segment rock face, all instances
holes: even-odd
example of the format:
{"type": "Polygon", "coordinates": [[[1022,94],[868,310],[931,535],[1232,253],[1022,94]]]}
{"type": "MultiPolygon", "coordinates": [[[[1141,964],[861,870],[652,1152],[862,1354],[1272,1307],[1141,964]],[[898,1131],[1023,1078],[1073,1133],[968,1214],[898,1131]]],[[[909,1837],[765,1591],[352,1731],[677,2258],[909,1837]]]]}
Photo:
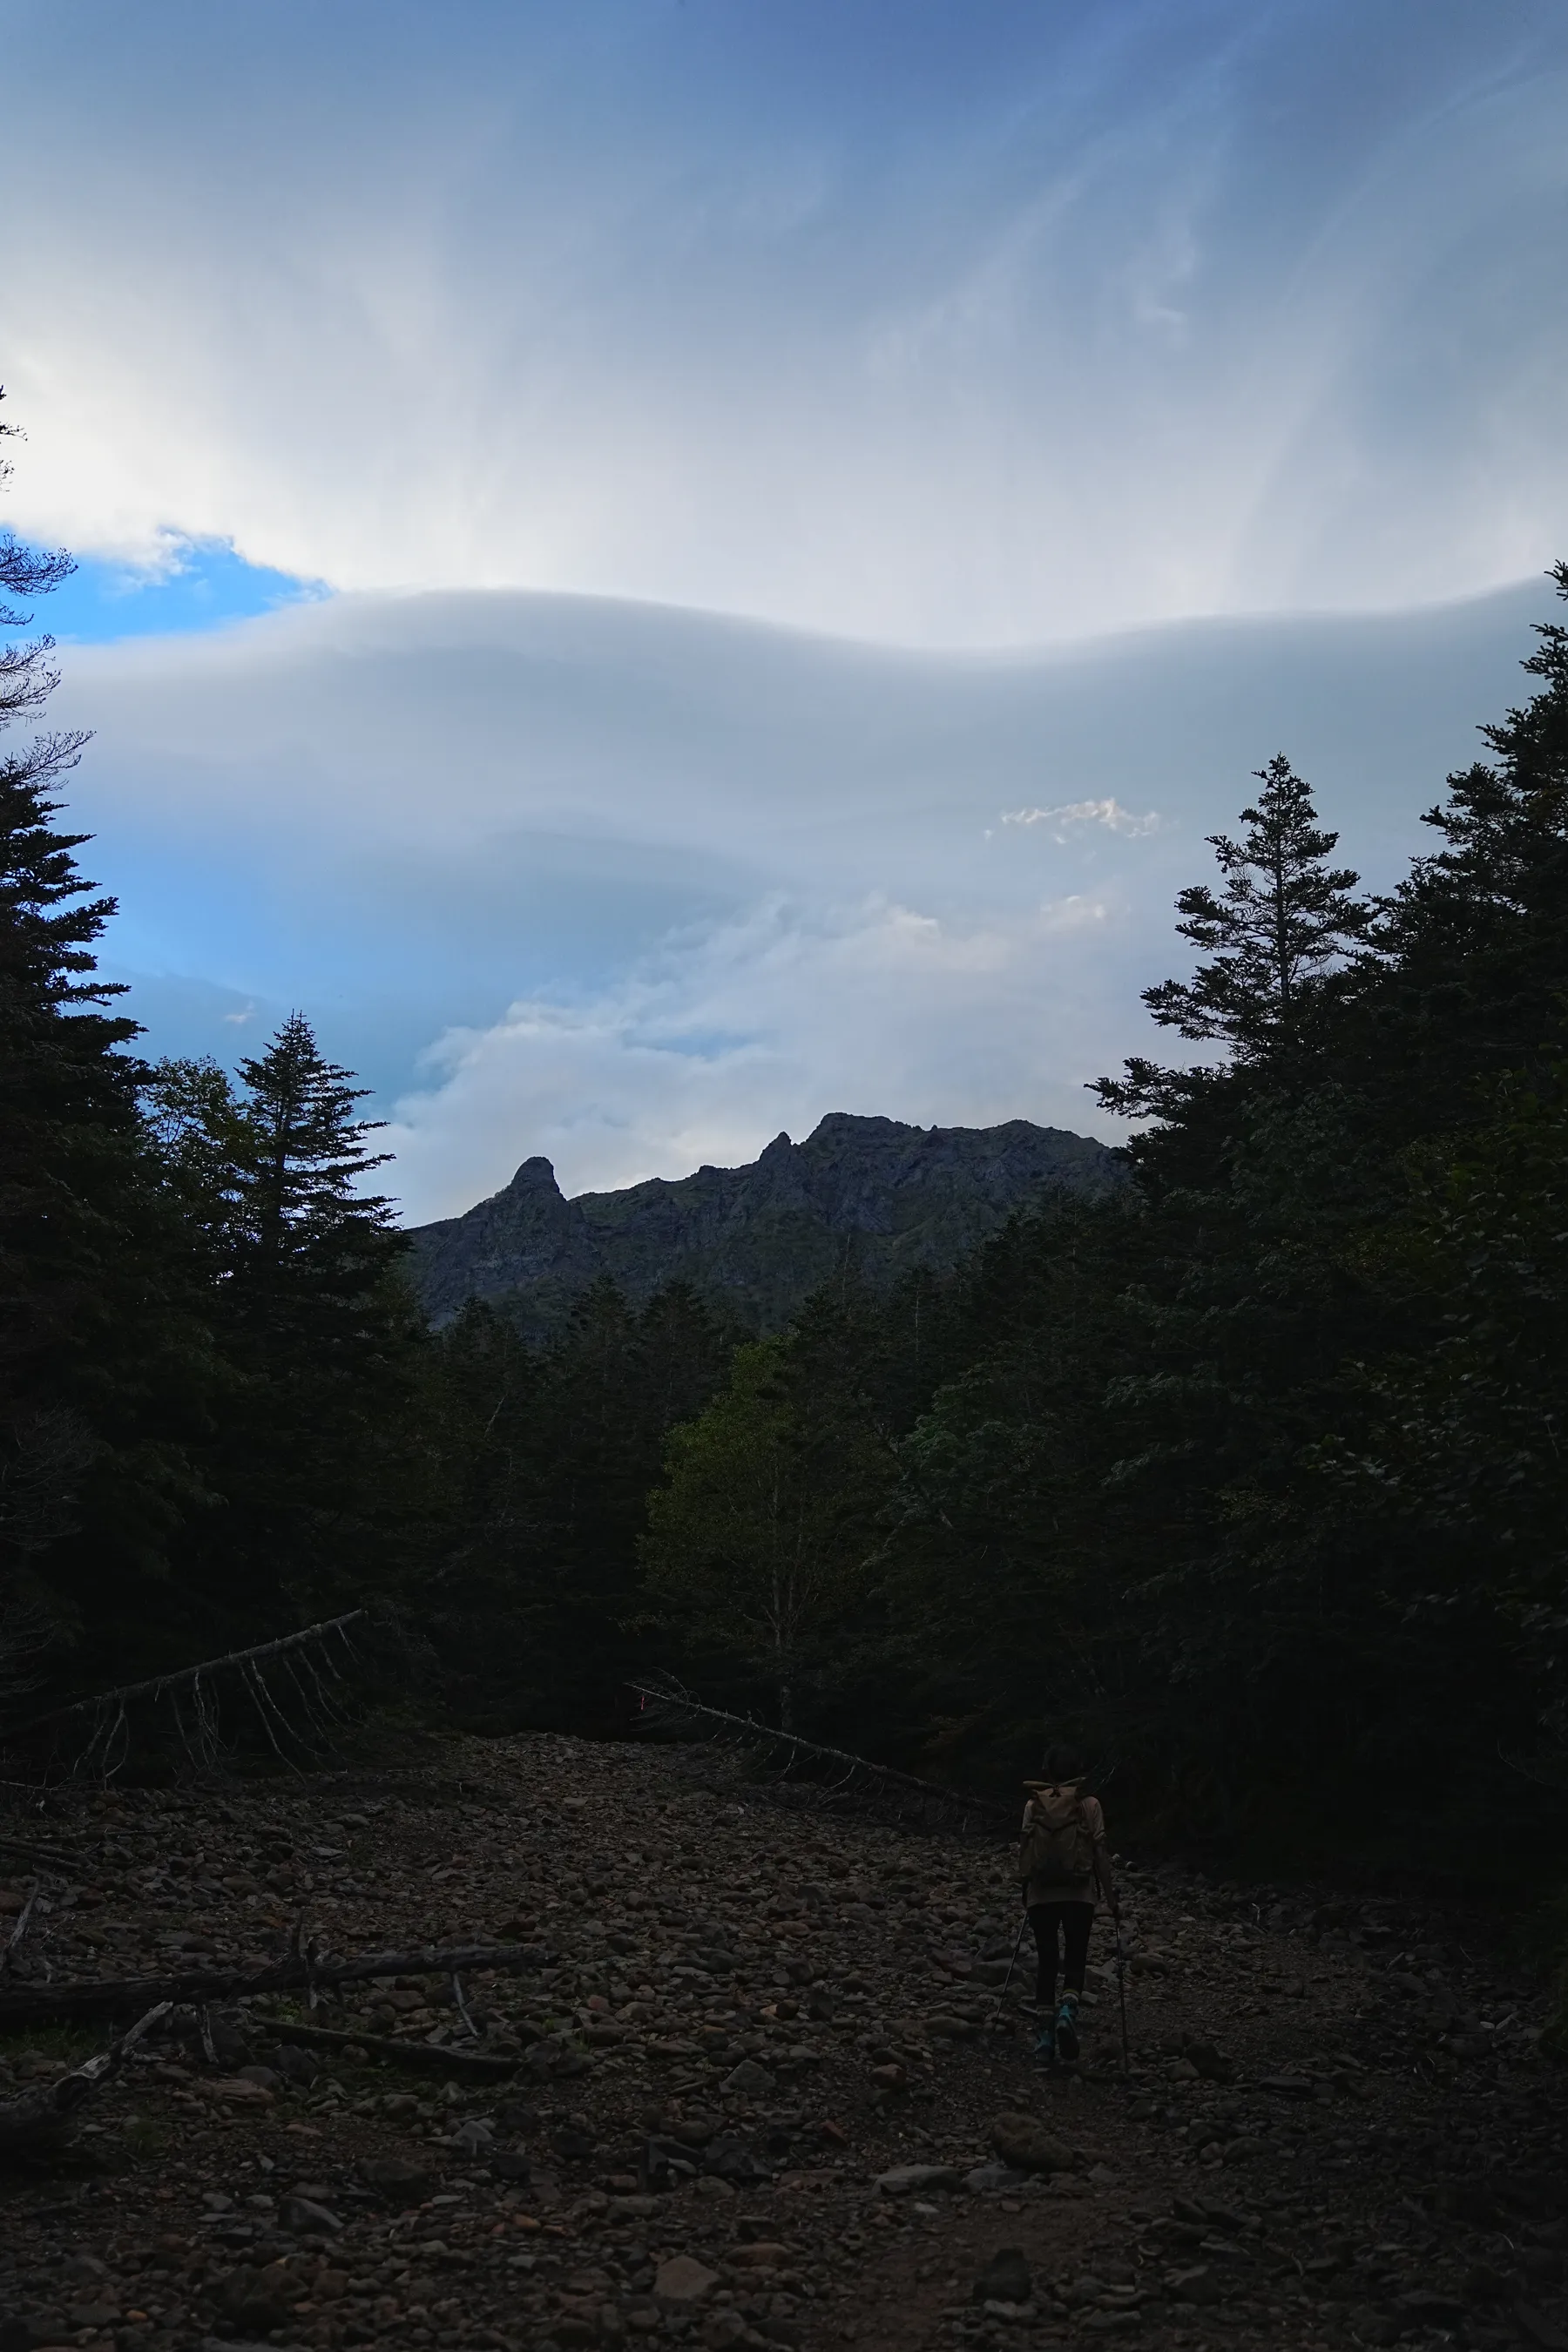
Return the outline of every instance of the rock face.
{"type": "Polygon", "coordinates": [[[543,1331],[558,1321],[576,1294],[599,1276],[611,1277],[636,1305],[669,1282],[687,1281],[750,1328],[775,1329],[811,1290],[849,1261],[872,1281],[889,1281],[914,1266],[944,1267],[1051,1186],[1102,1193],[1125,1181],[1121,1160],[1100,1141],[1017,1120],[989,1129],[922,1129],[883,1118],[835,1113],[799,1145],[782,1133],[753,1163],[734,1169],[702,1168],[684,1181],[652,1180],[623,1191],[563,1198],[547,1159],[528,1159],[503,1190],[460,1216],[414,1229],[414,1278],[434,1322],[448,1322],[469,1297],[504,1303],[526,1328],[543,1331]]]}

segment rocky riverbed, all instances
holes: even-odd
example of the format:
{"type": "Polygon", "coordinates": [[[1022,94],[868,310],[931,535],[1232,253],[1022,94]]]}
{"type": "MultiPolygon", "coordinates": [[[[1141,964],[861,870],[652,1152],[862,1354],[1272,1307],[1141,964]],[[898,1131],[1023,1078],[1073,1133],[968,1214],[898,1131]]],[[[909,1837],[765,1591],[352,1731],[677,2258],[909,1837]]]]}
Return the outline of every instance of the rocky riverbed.
{"type": "MultiPolygon", "coordinates": [[[[1122,1860],[1131,2069],[1123,2071],[1116,1981],[1099,1936],[1080,2065],[1043,2078],[1030,2065],[1024,1970],[998,2000],[1018,1919],[1011,1843],[788,1806],[711,1750],[538,1738],[453,1743],[432,1769],[67,1799],[49,1822],[13,1829],[60,1850],[47,1871],[0,1853],[0,1934],[36,1898],[10,1968],[16,1986],[269,1961],[300,1928],[337,1954],[485,1942],[524,1947],[521,1969],[450,1979],[395,1976],[316,2002],[274,1998],[181,2013],[89,2105],[65,2153],[0,2174],[0,2352],[63,2344],[163,2352],[201,2346],[530,2347],[675,2343],[699,2347],[1068,2347],[1120,2335],[1154,2347],[1568,2346],[1563,2072],[1537,2050],[1541,1999],[1472,1919],[1290,1889],[1229,1886],[1122,1860]]],[[[0,2043],[0,2101],[62,2072],[105,2037],[54,2028],[0,2043]]]]}

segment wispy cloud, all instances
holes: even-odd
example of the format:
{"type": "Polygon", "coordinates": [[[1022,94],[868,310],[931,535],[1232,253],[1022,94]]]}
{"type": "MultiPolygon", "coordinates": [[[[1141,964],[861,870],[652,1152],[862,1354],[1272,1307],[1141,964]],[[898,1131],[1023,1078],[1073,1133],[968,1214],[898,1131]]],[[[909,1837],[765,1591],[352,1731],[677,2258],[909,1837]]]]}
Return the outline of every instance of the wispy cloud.
{"type": "Polygon", "coordinates": [[[1263,758],[1287,747],[1358,865],[1379,887],[1394,879],[1444,773],[1470,756],[1475,721],[1517,693],[1517,661],[1547,598],[1532,591],[1480,606],[1382,621],[1195,625],[1008,661],[895,654],[657,608],[506,594],[328,601],[205,635],[72,650],[57,717],[99,730],[72,790],[72,818],[95,835],[89,869],[122,904],[107,943],[133,992],[152,1047],[235,1054],[294,1004],[310,1013],[332,1057],[359,1069],[399,1123],[394,1186],[420,1217],[461,1207],[542,1149],[576,1188],[751,1153],[835,1108],[942,1122],[1024,1115],[1081,1128],[1093,1113],[1081,1083],[1148,1043],[1138,992],[1173,970],[1172,899],[1211,865],[1204,836],[1232,821],[1263,758]],[[1159,825],[1140,796],[1157,776],[1159,825]]]}
{"type": "Polygon", "coordinates": [[[32,15],[6,58],[10,103],[52,170],[11,198],[5,289],[8,391],[33,439],[10,511],[93,552],[156,560],[170,533],[233,542],[249,563],[347,589],[512,585],[655,599],[922,646],[1008,646],[1201,612],[1384,606],[1463,593],[1539,569],[1568,542],[1568,448],[1560,427],[1568,310],[1542,294],[1560,276],[1568,16],[1541,0],[1428,0],[1413,40],[1409,1],[1108,0],[1088,11],[979,0],[964,9],[611,0],[589,10],[371,0],[202,13],[158,0],[128,11],[67,0],[32,15]]]}
{"type": "Polygon", "coordinates": [[[1162,821],[1157,811],[1139,816],[1123,808],[1114,797],[1087,799],[1047,808],[1030,807],[1002,813],[1002,824],[1025,828],[1043,824],[1051,827],[1054,839],[1065,845],[1074,831],[1095,824],[1111,833],[1130,838],[1142,837],[1158,831],[1162,821]]]}
{"type": "Polygon", "coordinates": [[[620,982],[575,1004],[536,996],[517,1002],[490,1027],[451,1030],[426,1055],[427,1083],[396,1103],[385,1139],[397,1157],[395,1185],[411,1217],[445,1213],[504,1181],[525,1155],[543,1152],[567,1192],[743,1160],[783,1127],[802,1135],[832,1108],[882,1111],[921,1123],[989,1122],[1019,1113],[1080,1129],[1096,1123],[1084,1087],[1114,1042],[1080,951],[1085,929],[1127,920],[1127,905],[1073,898],[1022,914],[957,918],[883,900],[826,908],[777,897],[701,936],[673,942],[620,982]]]}

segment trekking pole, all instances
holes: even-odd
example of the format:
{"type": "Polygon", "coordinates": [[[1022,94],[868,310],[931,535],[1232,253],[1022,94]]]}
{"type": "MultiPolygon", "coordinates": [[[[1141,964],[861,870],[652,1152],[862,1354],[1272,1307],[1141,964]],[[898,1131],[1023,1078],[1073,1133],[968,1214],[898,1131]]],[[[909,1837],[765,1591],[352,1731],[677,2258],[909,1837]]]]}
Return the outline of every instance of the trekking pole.
{"type": "Polygon", "coordinates": [[[1007,1971],[998,1993],[991,2022],[993,2031],[1000,2021],[1001,2012],[1022,1946],[1028,1922],[1026,1911],[1020,1924],[1007,1971]]]}
{"type": "Polygon", "coordinates": [[[1116,1969],[1119,1994],[1124,2074],[1130,2074],[1131,2069],[1126,1994],[1127,1957],[1123,1939],[1119,1902],[1113,1899],[1112,1911],[1116,1939],[1116,1969]]]}

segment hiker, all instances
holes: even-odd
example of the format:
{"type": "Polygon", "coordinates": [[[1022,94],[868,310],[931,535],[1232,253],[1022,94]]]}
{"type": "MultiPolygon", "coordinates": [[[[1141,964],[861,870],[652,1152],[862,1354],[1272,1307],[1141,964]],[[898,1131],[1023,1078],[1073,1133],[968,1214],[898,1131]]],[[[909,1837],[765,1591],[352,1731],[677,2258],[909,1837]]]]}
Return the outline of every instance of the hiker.
{"type": "Polygon", "coordinates": [[[1020,1856],[1023,1900],[1037,1949],[1036,2007],[1039,2022],[1035,2051],[1036,2063],[1045,2066],[1079,2057],[1078,2011],[1082,1994],[1090,1930],[1099,1898],[1116,1903],[1103,1816],[1099,1800],[1085,1792],[1086,1769],[1070,1749],[1053,1746],[1043,1759],[1041,1780],[1025,1783],[1029,1791],[1023,1820],[1020,1856]],[[1063,1982],[1059,2006],[1055,1989],[1059,1966],[1063,1982]]]}

